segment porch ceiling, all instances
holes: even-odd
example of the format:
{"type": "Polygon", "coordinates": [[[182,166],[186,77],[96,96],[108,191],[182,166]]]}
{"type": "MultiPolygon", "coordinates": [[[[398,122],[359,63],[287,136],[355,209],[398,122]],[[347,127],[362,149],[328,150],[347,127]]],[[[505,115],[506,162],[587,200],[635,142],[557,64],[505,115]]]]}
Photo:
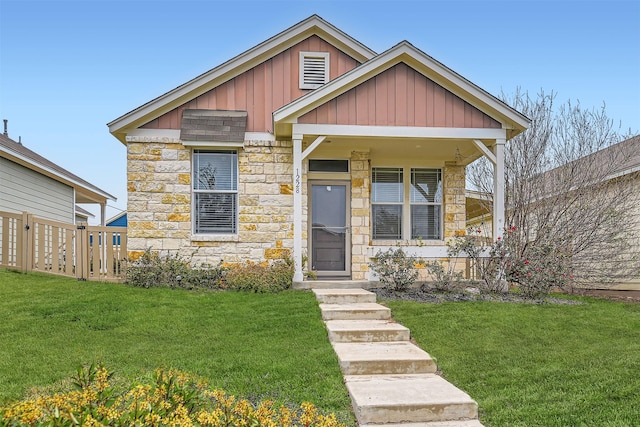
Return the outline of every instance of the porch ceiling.
{"type": "MultiPolygon", "coordinates": [[[[353,137],[328,135],[325,141],[311,153],[309,157],[317,157],[318,155],[329,154],[333,151],[353,150],[358,151],[368,151],[377,158],[427,159],[434,162],[454,161],[461,165],[467,165],[482,156],[471,140],[465,139],[412,138],[366,137],[353,137]]],[[[302,142],[305,147],[314,141],[318,135],[305,135],[302,142]]],[[[482,141],[489,146],[494,141],[482,141]]]]}

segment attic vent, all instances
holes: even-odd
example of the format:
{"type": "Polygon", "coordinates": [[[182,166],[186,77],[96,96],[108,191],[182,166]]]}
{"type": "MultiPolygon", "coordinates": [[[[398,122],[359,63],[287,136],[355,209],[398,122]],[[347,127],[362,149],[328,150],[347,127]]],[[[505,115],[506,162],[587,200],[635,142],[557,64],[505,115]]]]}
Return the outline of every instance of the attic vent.
{"type": "Polygon", "coordinates": [[[300,89],[316,89],[329,81],[329,52],[300,52],[300,80],[299,78],[300,89]]]}

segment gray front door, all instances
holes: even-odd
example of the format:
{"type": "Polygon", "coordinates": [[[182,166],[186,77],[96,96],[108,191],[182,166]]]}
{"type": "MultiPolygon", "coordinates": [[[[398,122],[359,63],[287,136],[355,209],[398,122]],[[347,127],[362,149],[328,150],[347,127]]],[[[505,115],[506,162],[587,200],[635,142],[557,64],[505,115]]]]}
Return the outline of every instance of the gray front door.
{"type": "Polygon", "coordinates": [[[347,277],[351,275],[350,262],[350,250],[351,246],[350,237],[350,183],[343,181],[309,181],[311,199],[310,204],[310,265],[312,270],[316,271],[319,277],[347,277]]]}

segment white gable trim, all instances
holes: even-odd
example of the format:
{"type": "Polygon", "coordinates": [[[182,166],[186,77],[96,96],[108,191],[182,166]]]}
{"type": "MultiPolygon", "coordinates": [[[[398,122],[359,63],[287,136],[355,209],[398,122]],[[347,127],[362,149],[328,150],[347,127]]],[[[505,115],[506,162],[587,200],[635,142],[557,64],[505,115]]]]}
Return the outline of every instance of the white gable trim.
{"type": "Polygon", "coordinates": [[[322,87],[284,106],[273,113],[274,123],[295,123],[298,117],[349,90],[361,83],[401,62],[406,63],[432,80],[497,120],[521,131],[526,130],[531,120],[445,66],[417,49],[405,40],[394,47],[347,73],[329,82],[322,87]]]}
{"type": "Polygon", "coordinates": [[[314,15],[292,27],[203,74],[149,102],[107,124],[111,133],[123,142],[127,129],[134,128],[154,119],[252,68],[267,59],[283,51],[314,34],[324,39],[360,62],[364,62],[375,56],[376,53],[316,15],[314,15]]]}

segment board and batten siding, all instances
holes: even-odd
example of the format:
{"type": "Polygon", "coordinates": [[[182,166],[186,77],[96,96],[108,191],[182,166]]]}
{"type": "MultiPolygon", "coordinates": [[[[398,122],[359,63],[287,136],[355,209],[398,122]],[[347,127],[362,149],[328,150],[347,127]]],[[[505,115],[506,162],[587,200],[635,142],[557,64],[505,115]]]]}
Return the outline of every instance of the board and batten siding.
{"type": "Polygon", "coordinates": [[[74,192],[73,188],[25,167],[4,158],[0,158],[0,211],[6,211],[18,213],[26,211],[42,218],[69,223],[74,223],[75,214],[74,197],[74,192]]]}
{"type": "Polygon", "coordinates": [[[183,109],[233,110],[248,111],[247,132],[272,132],[272,112],[311,91],[299,88],[299,52],[330,52],[330,81],[354,68],[360,63],[315,35],[276,55],[270,59],[165,114],[141,127],[147,129],[180,129],[183,109]]]}
{"type": "Polygon", "coordinates": [[[404,63],[400,63],[307,113],[298,119],[298,123],[320,124],[435,127],[484,128],[501,128],[500,123],[465,101],[404,63]]]}

